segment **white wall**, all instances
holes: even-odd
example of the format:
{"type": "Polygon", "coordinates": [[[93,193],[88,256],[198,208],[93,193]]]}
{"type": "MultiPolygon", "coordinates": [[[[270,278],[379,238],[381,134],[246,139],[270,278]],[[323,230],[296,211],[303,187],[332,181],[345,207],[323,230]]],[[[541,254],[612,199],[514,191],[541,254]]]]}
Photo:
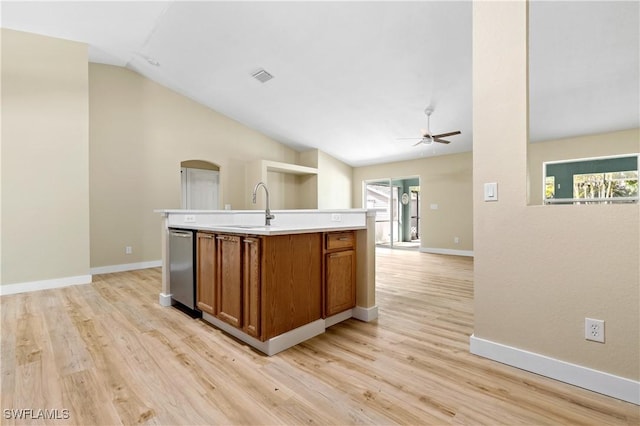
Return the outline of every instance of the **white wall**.
{"type": "Polygon", "coordinates": [[[88,92],[87,45],[3,29],[1,33],[2,77],[1,111],[2,197],[2,284],[30,283],[48,280],[67,279],[90,282],[89,267],[88,92]]]}

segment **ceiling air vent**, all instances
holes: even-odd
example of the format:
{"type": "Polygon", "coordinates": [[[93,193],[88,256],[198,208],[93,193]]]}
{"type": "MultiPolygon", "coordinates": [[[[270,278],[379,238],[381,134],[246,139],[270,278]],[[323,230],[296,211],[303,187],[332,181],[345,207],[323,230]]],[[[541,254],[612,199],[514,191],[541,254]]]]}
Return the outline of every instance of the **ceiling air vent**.
{"type": "Polygon", "coordinates": [[[262,69],[252,74],[254,78],[262,83],[264,83],[272,79],[274,75],[272,75],[263,69],[262,69]]]}

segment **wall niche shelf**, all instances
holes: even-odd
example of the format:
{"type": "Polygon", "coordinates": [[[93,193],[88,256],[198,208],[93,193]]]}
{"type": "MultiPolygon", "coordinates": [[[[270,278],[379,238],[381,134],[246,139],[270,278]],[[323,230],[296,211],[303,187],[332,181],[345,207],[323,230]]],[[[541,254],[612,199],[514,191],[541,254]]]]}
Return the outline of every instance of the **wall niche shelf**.
{"type": "MultiPolygon", "coordinates": [[[[271,209],[317,209],[318,205],[317,194],[317,180],[318,172],[317,168],[288,163],[260,159],[252,162],[247,170],[247,190],[250,195],[255,184],[261,181],[266,183],[272,195],[271,209]],[[290,193],[291,183],[295,181],[295,186],[299,186],[298,192],[294,194],[290,193]],[[284,193],[289,198],[282,202],[284,193]]],[[[257,206],[263,206],[263,194],[260,190],[257,195],[258,199],[257,206]]],[[[248,208],[259,208],[252,204],[248,208]]]]}
{"type": "Polygon", "coordinates": [[[259,160],[260,166],[263,175],[269,172],[277,172],[298,175],[317,175],[318,173],[317,167],[315,168],[286,163],[279,162],[266,160],[259,160]]]}

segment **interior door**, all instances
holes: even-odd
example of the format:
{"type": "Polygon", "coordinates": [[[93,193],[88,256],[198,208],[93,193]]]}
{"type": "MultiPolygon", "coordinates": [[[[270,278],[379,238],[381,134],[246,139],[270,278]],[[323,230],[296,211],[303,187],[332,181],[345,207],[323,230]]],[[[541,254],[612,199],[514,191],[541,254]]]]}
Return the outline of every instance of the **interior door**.
{"type": "Polygon", "coordinates": [[[219,171],[190,168],[182,168],[182,208],[186,209],[203,210],[214,210],[219,209],[219,205],[218,201],[219,195],[219,171]]]}

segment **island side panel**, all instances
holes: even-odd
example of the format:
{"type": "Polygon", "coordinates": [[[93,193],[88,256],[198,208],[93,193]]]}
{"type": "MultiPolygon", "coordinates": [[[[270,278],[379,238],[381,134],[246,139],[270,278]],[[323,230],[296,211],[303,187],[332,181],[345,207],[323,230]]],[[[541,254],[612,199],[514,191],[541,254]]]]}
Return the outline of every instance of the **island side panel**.
{"type": "Polygon", "coordinates": [[[375,211],[371,214],[367,214],[367,229],[363,230],[357,230],[356,235],[358,251],[357,250],[356,283],[356,306],[353,311],[353,316],[359,320],[370,321],[377,318],[378,314],[375,295],[375,211]]]}
{"type": "Polygon", "coordinates": [[[162,290],[159,296],[159,304],[166,307],[172,305],[169,275],[169,258],[170,254],[169,249],[169,236],[168,238],[169,230],[169,219],[168,214],[164,213],[162,214],[161,229],[161,246],[162,268],[162,290]]]}
{"type": "Polygon", "coordinates": [[[322,233],[311,233],[309,234],[296,234],[277,236],[271,236],[263,238],[262,289],[263,338],[268,339],[321,318],[322,314],[322,233]]]}

